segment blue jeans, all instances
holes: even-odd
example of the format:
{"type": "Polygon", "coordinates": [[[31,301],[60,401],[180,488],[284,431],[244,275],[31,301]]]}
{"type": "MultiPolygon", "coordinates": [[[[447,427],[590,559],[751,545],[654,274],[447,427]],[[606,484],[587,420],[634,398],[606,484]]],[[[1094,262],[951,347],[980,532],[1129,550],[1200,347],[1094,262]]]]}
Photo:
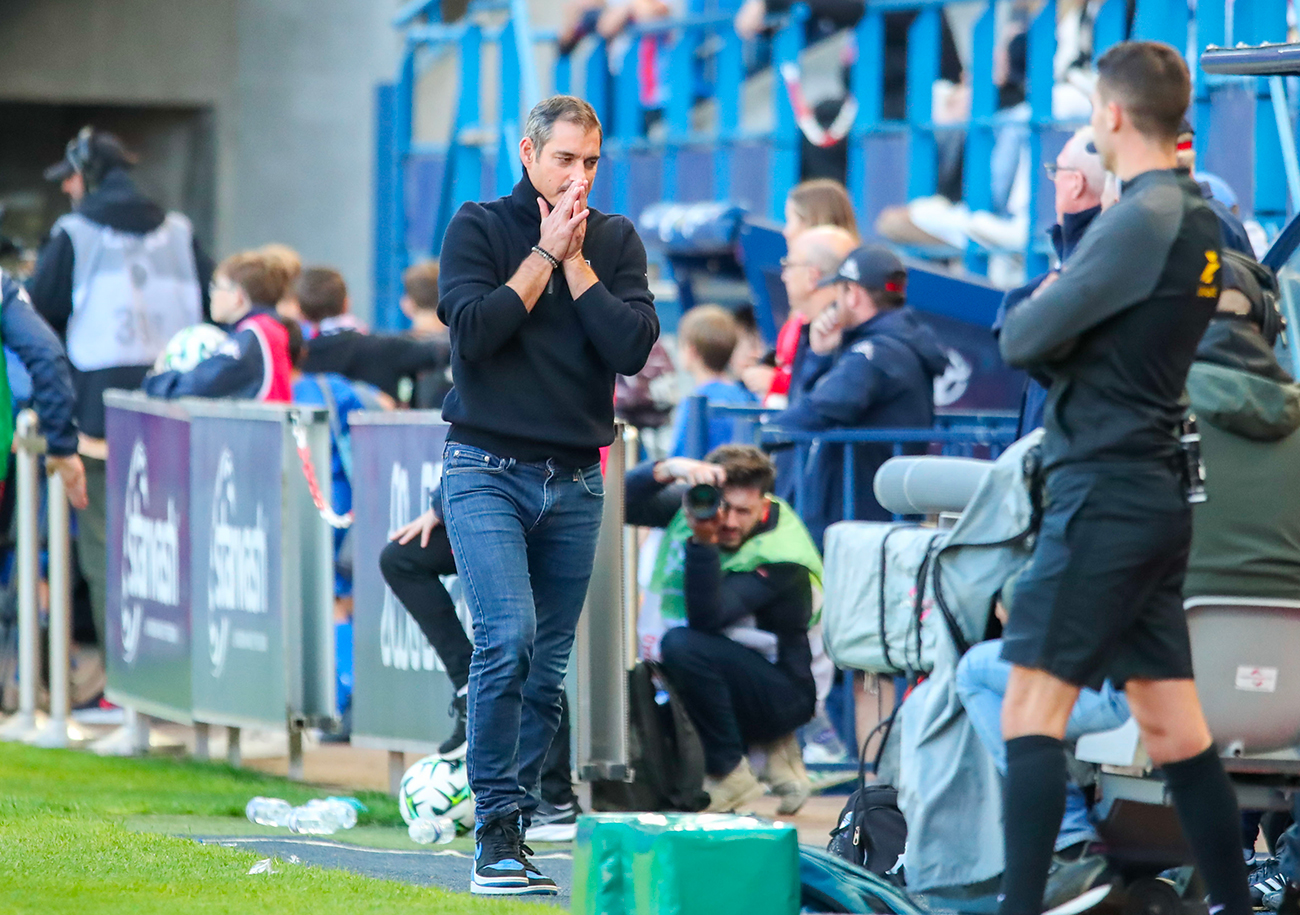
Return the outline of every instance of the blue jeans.
{"type": "Polygon", "coordinates": [[[450,441],[443,452],[442,495],[447,528],[474,626],[474,649],[470,667],[468,701],[468,775],[475,796],[477,823],[521,815],[526,826],[539,802],[539,775],[559,722],[563,681],[592,569],[602,513],[603,485],[599,464],[580,469],[558,467],[554,462],[523,463],[450,441]]]}
{"type": "MultiPolygon", "coordinates": [[[[1002,706],[1012,665],[1000,657],[1001,640],[992,640],[975,645],[963,656],[956,669],[956,690],[974,729],[985,747],[991,753],[1000,772],[1006,774],[1006,746],[1001,727],[1002,706]]],[[[1123,725],[1131,717],[1126,697],[1107,680],[1100,691],[1085,689],[1080,692],[1067,724],[1066,740],[1075,740],[1087,734],[1108,731],[1123,725]]],[[[1095,841],[1098,837],[1089,818],[1086,800],[1081,790],[1072,783],[1067,788],[1066,807],[1055,847],[1059,851],[1081,842],[1095,841]]]]}

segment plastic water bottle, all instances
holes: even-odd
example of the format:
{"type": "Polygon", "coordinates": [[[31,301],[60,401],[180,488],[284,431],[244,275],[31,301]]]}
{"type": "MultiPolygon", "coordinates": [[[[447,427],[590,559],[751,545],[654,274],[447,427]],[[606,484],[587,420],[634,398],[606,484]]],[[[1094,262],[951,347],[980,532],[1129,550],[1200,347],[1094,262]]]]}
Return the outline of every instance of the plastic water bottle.
{"type": "Polygon", "coordinates": [[[287,801],[277,798],[258,796],[251,799],[246,806],[245,812],[249,821],[264,826],[284,827],[289,825],[289,820],[294,808],[287,801]]]}
{"type": "Polygon", "coordinates": [[[322,800],[318,799],[311,800],[304,806],[313,808],[323,814],[329,822],[333,824],[335,831],[353,828],[357,822],[357,809],[343,798],[331,797],[322,800]]]}
{"type": "Polygon", "coordinates": [[[310,802],[293,809],[287,824],[292,832],[300,834],[315,835],[329,835],[339,830],[334,815],[326,805],[310,802]]]}
{"type": "Polygon", "coordinates": [[[436,817],[419,817],[412,822],[408,829],[408,835],[414,841],[422,845],[433,844],[447,844],[454,840],[456,835],[456,828],[455,823],[451,818],[444,816],[436,817]]]}

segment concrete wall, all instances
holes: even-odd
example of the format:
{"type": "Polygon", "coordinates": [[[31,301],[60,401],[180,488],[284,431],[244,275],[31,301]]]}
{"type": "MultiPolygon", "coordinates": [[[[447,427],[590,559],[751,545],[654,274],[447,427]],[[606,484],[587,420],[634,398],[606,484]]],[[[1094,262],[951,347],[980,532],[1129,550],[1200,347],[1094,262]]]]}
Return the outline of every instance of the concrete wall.
{"type": "Polygon", "coordinates": [[[231,215],[230,243],[241,246],[279,239],[299,249],[308,263],[327,263],[341,268],[353,293],[354,305],[364,316],[370,312],[373,209],[374,85],[394,78],[400,49],[400,36],[388,22],[398,0],[240,0],[237,21],[237,106],[233,131],[219,126],[223,197],[220,208],[231,215]]]}
{"type": "Polygon", "coordinates": [[[333,263],[345,273],[360,313],[369,312],[373,209],[373,95],[376,82],[393,78],[401,39],[388,23],[397,0],[0,0],[0,100],[60,105],[185,106],[211,110],[209,160],[215,163],[212,198],[216,256],[275,239],[299,248],[309,263],[333,263]]]}

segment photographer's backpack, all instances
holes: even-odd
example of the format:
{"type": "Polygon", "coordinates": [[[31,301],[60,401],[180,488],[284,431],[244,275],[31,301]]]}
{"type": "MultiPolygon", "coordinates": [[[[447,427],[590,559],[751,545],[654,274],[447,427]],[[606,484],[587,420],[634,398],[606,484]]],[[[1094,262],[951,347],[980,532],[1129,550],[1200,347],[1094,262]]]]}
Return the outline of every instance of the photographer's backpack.
{"type": "MultiPolygon", "coordinates": [[[[828,852],[849,862],[890,880],[899,886],[903,885],[901,866],[907,838],[907,825],[899,807],[897,790],[893,786],[865,783],[867,749],[874,732],[864,742],[860,757],[857,784],[842,811],[827,848],[828,852]]],[[[883,731],[881,746],[882,753],[894,720],[892,716],[876,728],[883,731]]]]}
{"type": "Polygon", "coordinates": [[[634,811],[664,811],[698,812],[708,806],[709,798],[703,787],[705,768],[703,747],[695,727],[672,686],[657,664],[641,660],[629,673],[630,754],[634,777],[632,783],[598,782],[593,786],[598,808],[634,811]]]}

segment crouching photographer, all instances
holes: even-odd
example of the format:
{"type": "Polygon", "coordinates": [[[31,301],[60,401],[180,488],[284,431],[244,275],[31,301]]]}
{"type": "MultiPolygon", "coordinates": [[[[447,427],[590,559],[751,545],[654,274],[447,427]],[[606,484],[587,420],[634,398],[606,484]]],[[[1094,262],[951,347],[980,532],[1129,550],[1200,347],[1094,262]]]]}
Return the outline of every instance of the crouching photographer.
{"type": "Polygon", "coordinates": [[[753,446],[725,445],[713,451],[702,461],[679,458],[644,464],[630,472],[626,480],[627,522],[636,525],[664,528],[638,624],[642,657],[659,661],[696,728],[704,749],[710,812],[744,810],[765,791],[746,759],[747,749],[766,751],[765,777],[780,800],[779,812],[787,815],[797,811],[810,794],[795,730],[813,717],[816,698],[809,631],[821,602],[822,562],[808,531],[790,505],[770,494],[776,474],[768,456],[753,446]]]}

